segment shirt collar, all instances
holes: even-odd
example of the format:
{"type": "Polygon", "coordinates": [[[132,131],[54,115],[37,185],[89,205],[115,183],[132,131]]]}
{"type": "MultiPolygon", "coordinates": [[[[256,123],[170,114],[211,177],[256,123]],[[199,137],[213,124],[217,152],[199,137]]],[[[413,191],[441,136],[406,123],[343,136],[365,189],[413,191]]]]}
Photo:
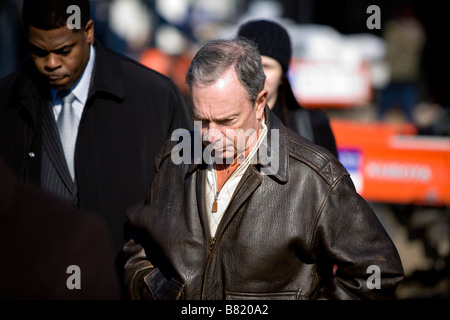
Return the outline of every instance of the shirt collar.
{"type": "Polygon", "coordinates": [[[248,155],[242,163],[236,170],[236,171],[245,170],[251,162],[252,162],[260,147],[266,137],[268,129],[264,121],[262,121],[261,126],[261,131],[259,135],[258,139],[256,143],[250,151],[248,155]]]}

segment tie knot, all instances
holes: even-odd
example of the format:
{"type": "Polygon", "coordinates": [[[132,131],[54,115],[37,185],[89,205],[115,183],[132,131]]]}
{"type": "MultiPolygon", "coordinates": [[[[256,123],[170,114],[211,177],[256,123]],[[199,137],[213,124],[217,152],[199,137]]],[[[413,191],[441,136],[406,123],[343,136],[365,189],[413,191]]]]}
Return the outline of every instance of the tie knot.
{"type": "Polygon", "coordinates": [[[64,105],[65,104],[72,104],[72,103],[75,99],[75,95],[70,91],[60,91],[58,94],[60,97],[64,105]]]}

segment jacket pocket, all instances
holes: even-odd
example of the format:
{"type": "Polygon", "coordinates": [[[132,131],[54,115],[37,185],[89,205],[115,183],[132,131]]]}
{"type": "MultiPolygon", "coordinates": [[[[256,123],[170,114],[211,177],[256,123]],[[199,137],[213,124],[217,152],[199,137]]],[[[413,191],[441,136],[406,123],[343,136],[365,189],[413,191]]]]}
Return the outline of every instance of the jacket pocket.
{"type": "Polygon", "coordinates": [[[295,300],[299,299],[300,292],[292,291],[281,292],[271,293],[250,293],[236,292],[232,292],[226,291],[226,300],[295,300]]]}
{"type": "Polygon", "coordinates": [[[144,277],[144,281],[148,288],[151,294],[152,299],[157,300],[178,300],[182,299],[185,285],[172,278],[168,279],[162,273],[158,268],[154,268],[149,274],[144,277]]]}

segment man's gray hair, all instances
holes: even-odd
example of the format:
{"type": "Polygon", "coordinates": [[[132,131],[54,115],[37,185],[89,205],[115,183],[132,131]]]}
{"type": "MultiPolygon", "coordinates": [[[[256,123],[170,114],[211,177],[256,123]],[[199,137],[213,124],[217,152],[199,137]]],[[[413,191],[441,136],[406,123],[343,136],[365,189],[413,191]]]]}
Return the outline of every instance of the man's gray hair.
{"type": "Polygon", "coordinates": [[[263,69],[260,55],[256,43],[241,37],[229,39],[212,40],[204,44],[194,57],[186,74],[186,84],[192,93],[192,85],[195,80],[204,85],[211,84],[218,80],[230,67],[234,67],[240,81],[246,90],[250,101],[255,102],[258,95],[264,88],[266,78],[263,69]]]}

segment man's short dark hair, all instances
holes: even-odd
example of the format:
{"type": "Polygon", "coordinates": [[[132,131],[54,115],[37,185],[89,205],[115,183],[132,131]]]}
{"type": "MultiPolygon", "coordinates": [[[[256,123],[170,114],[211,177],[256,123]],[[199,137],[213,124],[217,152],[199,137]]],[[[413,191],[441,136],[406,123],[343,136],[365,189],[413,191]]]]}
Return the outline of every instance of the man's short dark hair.
{"type": "Polygon", "coordinates": [[[79,7],[81,12],[81,17],[80,19],[82,28],[86,25],[90,18],[90,5],[89,0],[24,0],[22,14],[23,21],[26,31],[30,25],[31,26],[44,30],[51,30],[66,26],[67,20],[73,13],[67,13],[67,8],[72,5],[75,5],[79,7]]]}

